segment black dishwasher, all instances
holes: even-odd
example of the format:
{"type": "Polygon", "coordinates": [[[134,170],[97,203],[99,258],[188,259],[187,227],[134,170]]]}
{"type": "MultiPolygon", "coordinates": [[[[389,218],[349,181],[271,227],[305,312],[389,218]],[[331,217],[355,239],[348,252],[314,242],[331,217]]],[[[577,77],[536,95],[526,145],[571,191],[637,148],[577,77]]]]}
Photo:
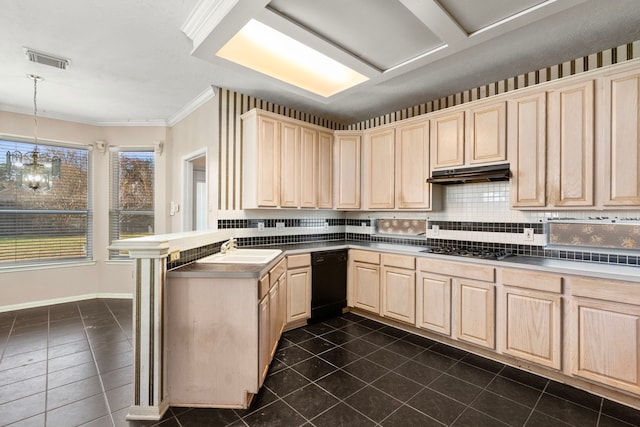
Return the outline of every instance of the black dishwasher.
{"type": "Polygon", "coordinates": [[[312,264],[312,283],[311,316],[310,322],[315,322],[338,315],[342,314],[342,308],[347,306],[347,301],[346,297],[347,289],[347,249],[339,250],[314,252],[311,254],[312,264]]]}

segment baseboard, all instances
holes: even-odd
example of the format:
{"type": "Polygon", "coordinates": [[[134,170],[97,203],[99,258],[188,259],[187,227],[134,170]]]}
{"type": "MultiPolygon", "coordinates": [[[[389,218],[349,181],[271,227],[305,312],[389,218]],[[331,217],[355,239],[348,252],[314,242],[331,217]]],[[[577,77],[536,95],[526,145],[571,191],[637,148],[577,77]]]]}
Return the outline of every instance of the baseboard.
{"type": "Polygon", "coordinates": [[[0,312],[6,312],[25,309],[45,306],[64,303],[81,301],[85,300],[102,298],[107,299],[133,299],[133,293],[95,293],[93,294],[89,294],[72,296],[52,299],[35,301],[10,305],[0,306],[0,312]]]}

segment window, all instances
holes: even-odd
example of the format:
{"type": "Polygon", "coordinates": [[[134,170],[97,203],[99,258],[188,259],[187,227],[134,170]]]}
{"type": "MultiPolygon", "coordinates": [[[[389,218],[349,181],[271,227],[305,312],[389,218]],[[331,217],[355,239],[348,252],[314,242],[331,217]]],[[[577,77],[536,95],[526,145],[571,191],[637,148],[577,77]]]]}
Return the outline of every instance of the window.
{"type": "MultiPolygon", "coordinates": [[[[154,150],[145,151],[138,150],[136,151],[111,151],[111,180],[110,241],[129,238],[140,237],[154,234],[154,150]]],[[[124,258],[126,254],[111,250],[110,259],[124,258]]]]}
{"type": "Polygon", "coordinates": [[[89,164],[89,151],[85,148],[74,148],[41,143],[36,147],[41,156],[52,157],[57,156],[61,159],[60,176],[52,179],[51,188],[34,190],[20,185],[21,177],[11,173],[11,169],[7,152],[19,152],[23,154],[34,150],[36,146],[32,143],[0,139],[0,267],[25,264],[61,262],[92,259],[92,224],[89,164]]]}

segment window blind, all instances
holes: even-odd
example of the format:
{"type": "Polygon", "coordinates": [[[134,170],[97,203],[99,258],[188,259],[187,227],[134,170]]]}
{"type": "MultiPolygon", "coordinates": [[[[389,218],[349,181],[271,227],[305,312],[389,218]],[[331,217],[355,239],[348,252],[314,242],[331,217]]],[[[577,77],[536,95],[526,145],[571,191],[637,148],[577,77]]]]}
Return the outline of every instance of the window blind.
{"type": "Polygon", "coordinates": [[[89,149],[53,145],[49,143],[39,143],[38,150],[43,156],[58,156],[61,160],[60,178],[54,178],[50,189],[46,190],[41,189],[35,190],[19,185],[15,178],[9,172],[7,151],[25,153],[33,150],[37,147],[33,143],[0,139],[0,266],[68,261],[88,259],[92,258],[92,229],[91,197],[89,189],[89,149]]]}
{"type": "MultiPolygon", "coordinates": [[[[144,236],[154,234],[154,168],[155,164],[154,150],[146,150],[126,151],[122,150],[112,151],[110,155],[110,241],[144,236]]],[[[110,251],[110,259],[124,258],[128,254],[116,251],[110,251]]]]}

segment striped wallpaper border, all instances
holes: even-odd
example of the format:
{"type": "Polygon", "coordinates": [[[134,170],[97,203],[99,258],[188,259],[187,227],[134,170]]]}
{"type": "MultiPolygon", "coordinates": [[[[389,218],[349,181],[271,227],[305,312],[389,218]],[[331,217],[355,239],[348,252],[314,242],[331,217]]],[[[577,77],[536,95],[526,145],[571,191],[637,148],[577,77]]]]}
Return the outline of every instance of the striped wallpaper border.
{"type": "Polygon", "coordinates": [[[559,79],[565,77],[612,65],[640,57],[640,41],[633,42],[559,64],[498,81],[482,86],[430,101],[356,123],[347,126],[347,130],[360,131],[452,107],[473,101],[559,79]]]}

